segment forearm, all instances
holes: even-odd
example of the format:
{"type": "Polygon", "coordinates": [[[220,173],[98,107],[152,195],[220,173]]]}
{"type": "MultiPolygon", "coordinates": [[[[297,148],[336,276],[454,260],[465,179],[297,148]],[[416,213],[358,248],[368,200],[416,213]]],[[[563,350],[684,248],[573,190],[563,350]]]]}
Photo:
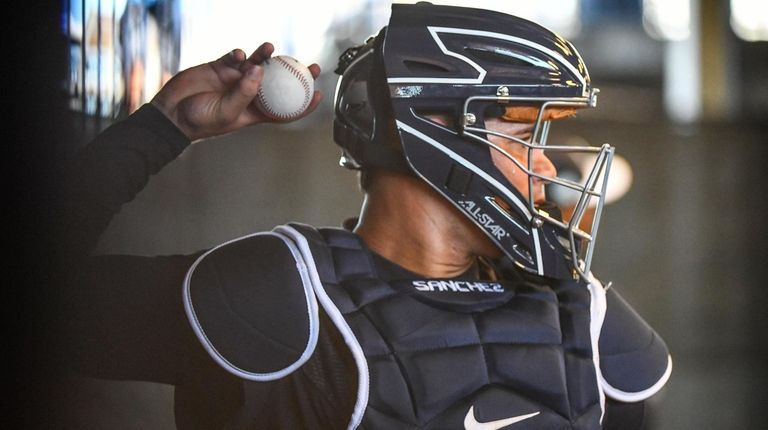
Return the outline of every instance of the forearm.
{"type": "Polygon", "coordinates": [[[132,200],[146,185],[150,177],[176,158],[189,144],[189,140],[162,114],[154,106],[145,105],[127,119],[112,125],[79,152],[68,167],[61,196],[62,245],[67,255],[80,257],[88,254],[112,218],[124,204],[132,200]]]}

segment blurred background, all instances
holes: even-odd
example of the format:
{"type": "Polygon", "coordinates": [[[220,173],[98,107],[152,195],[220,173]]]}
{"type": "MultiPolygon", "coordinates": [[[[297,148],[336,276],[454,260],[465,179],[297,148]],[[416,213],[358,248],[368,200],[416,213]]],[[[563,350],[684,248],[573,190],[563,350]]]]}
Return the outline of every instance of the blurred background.
{"type": "MultiPolygon", "coordinates": [[[[569,38],[585,58],[594,84],[602,90],[597,108],[552,128],[556,139],[577,139],[595,146],[609,141],[622,158],[612,185],[616,192],[605,209],[592,271],[614,286],[665,339],[673,353],[674,369],[653,421],[653,429],[764,429],[767,421],[762,407],[768,403],[766,329],[768,254],[765,243],[768,181],[764,178],[768,136],[768,3],[764,0],[582,0],[492,1],[434,1],[433,3],[490,8],[532,19],[569,38]]],[[[150,181],[148,187],[115,218],[99,244],[99,252],[149,255],[188,253],[289,221],[335,226],[357,213],[361,200],[355,175],[338,167],[339,152],[332,142],[332,105],[336,59],[346,47],[359,43],[387,23],[391,1],[349,0],[259,2],[236,0],[67,0],[30,13],[30,44],[12,50],[31,65],[31,76],[38,85],[11,93],[32,101],[20,115],[26,126],[10,129],[31,142],[20,151],[34,159],[14,196],[22,201],[36,190],[45,195],[47,184],[71,155],[100,131],[147,101],[178,70],[217,58],[236,47],[249,52],[265,40],[276,44],[276,54],[289,54],[304,62],[320,64],[324,72],[316,83],[326,96],[317,113],[291,126],[261,126],[192,146],[150,181]],[[45,47],[33,53],[27,46],[45,47]]],[[[173,428],[172,387],[152,383],[75,380],[64,397],[52,399],[59,409],[73,411],[72,428],[153,429],[173,428]]],[[[45,200],[27,205],[38,218],[45,216],[45,200]]],[[[34,262],[40,250],[28,246],[20,253],[34,262]]]]}

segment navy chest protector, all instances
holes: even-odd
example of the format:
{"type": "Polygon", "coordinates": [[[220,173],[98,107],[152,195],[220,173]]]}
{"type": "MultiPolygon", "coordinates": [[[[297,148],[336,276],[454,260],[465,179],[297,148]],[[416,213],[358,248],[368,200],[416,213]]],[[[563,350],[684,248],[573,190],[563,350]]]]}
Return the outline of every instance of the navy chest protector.
{"type": "Polygon", "coordinates": [[[231,373],[251,381],[274,381],[288,376],[307,361],[316,347],[319,330],[338,329],[353,357],[358,371],[357,399],[347,428],[388,429],[501,429],[516,423],[527,429],[600,429],[606,394],[620,401],[639,401],[651,396],[665,384],[672,367],[664,341],[613,291],[606,291],[599,282],[551,282],[545,285],[519,279],[512,281],[443,280],[412,278],[390,278],[390,273],[378,273],[372,254],[355,234],[338,229],[316,229],[303,225],[291,224],[229,242],[207,252],[189,269],[184,288],[185,308],[196,334],[213,359],[231,373]],[[319,308],[327,314],[336,328],[319,327],[319,308]]]}

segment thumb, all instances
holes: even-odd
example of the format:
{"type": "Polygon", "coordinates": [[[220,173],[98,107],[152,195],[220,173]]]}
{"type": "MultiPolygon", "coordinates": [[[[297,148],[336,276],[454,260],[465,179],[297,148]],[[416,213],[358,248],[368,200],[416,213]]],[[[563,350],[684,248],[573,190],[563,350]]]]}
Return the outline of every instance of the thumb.
{"type": "Polygon", "coordinates": [[[262,66],[254,65],[243,72],[243,76],[239,80],[237,85],[233,86],[227,94],[223,97],[221,105],[221,113],[223,117],[234,119],[238,117],[248,106],[258,94],[264,74],[264,70],[262,66]]]}

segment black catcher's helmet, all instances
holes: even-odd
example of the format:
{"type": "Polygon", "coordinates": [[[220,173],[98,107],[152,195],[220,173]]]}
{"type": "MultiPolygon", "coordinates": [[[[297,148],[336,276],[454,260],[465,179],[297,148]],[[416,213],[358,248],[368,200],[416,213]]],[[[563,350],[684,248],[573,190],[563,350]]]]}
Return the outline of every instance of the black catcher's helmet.
{"type": "Polygon", "coordinates": [[[334,139],[343,149],[341,164],[354,169],[385,168],[413,173],[427,182],[481,228],[520,268],[535,274],[556,278],[588,277],[612,157],[613,147],[546,145],[552,111],[596,106],[597,89],[591,87],[589,74],[581,57],[571,43],[540,25],[517,17],[491,11],[420,3],[414,5],[394,4],[389,25],[363,45],[349,49],[341,56],[337,73],[341,74],[336,93],[334,139]],[[589,175],[581,182],[537,173],[532,166],[533,151],[587,153],[594,161],[589,175]],[[562,220],[556,207],[533,203],[534,179],[578,193],[577,203],[569,220],[562,220]],[[516,121],[513,108],[521,107],[534,114],[524,121],[535,125],[528,141],[487,130],[484,123],[491,116],[516,121]],[[528,193],[517,190],[494,164],[491,152],[496,150],[528,175],[528,193]],[[523,146],[528,152],[527,162],[522,162],[491,141],[499,137],[523,146]],[[451,119],[454,125],[445,125],[429,119],[435,113],[451,119]],[[588,209],[594,210],[594,219],[589,227],[580,226],[588,209]]]}

